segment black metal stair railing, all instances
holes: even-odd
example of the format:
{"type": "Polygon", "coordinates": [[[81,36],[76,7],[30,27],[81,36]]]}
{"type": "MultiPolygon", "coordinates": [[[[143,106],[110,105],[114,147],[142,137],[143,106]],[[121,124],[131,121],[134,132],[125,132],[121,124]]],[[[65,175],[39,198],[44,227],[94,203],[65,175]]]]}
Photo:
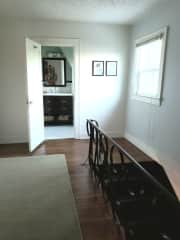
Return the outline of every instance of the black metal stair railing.
{"type": "Polygon", "coordinates": [[[179,201],[174,191],[162,166],[154,161],[146,162],[139,162],[133,157],[121,146],[104,132],[99,126],[97,121],[88,119],[86,125],[89,138],[89,147],[88,158],[90,168],[96,180],[101,186],[104,195],[106,195],[111,205],[113,215],[115,220],[118,220],[125,229],[127,239],[138,240],[162,240],[179,240],[180,238],[178,226],[180,221],[180,206],[179,201]],[[145,232],[149,229],[150,233],[145,232]]]}

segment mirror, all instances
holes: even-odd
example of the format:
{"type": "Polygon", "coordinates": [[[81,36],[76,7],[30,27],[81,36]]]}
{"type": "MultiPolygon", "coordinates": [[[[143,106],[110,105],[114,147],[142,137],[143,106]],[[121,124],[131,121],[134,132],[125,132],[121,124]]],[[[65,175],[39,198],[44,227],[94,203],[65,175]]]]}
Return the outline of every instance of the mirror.
{"type": "Polygon", "coordinates": [[[43,69],[43,85],[47,87],[60,86],[66,86],[66,76],[65,65],[66,63],[65,58],[44,58],[42,59],[43,69]]]}

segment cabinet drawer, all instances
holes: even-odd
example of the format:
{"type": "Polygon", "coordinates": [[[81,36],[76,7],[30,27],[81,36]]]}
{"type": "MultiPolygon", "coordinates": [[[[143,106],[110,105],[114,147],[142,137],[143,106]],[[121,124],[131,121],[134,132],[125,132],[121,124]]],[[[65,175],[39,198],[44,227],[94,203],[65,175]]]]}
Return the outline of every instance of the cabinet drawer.
{"type": "Polygon", "coordinates": [[[56,111],[56,113],[58,113],[62,115],[63,114],[71,114],[72,112],[72,107],[66,106],[60,106],[62,107],[58,107],[56,111]]]}
{"type": "MultiPolygon", "coordinates": [[[[71,96],[44,96],[44,113],[46,116],[54,116],[54,124],[58,124],[59,125],[60,123],[65,124],[66,122],[72,123],[73,119],[73,97],[71,96]]],[[[46,123],[48,123],[48,119],[50,118],[46,117],[46,123]]],[[[51,123],[52,124],[53,124],[52,120],[51,123]]]]}
{"type": "Polygon", "coordinates": [[[61,107],[71,107],[72,105],[72,97],[68,96],[69,97],[63,97],[65,96],[61,97],[56,97],[54,100],[54,105],[58,107],[58,108],[61,107]]]}

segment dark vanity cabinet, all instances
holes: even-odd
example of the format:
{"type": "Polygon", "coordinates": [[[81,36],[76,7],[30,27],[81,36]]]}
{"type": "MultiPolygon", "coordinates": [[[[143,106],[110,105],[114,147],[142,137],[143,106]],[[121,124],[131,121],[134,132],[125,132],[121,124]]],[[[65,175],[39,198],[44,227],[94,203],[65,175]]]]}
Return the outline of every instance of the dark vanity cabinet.
{"type": "Polygon", "coordinates": [[[45,125],[48,126],[52,125],[50,126],[65,125],[72,125],[73,123],[73,97],[71,96],[44,96],[44,117],[45,125]]]}

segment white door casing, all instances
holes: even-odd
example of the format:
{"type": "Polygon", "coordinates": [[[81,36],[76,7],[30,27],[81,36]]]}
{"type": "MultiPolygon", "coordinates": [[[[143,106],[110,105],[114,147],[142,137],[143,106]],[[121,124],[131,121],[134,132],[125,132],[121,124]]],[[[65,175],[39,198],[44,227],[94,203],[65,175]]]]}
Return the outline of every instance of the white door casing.
{"type": "Polygon", "coordinates": [[[44,116],[43,109],[43,96],[42,75],[41,50],[41,45],[27,38],[26,41],[26,54],[27,76],[27,99],[28,121],[29,143],[29,151],[31,152],[40,144],[44,141],[44,123],[43,114],[44,116]]]}

